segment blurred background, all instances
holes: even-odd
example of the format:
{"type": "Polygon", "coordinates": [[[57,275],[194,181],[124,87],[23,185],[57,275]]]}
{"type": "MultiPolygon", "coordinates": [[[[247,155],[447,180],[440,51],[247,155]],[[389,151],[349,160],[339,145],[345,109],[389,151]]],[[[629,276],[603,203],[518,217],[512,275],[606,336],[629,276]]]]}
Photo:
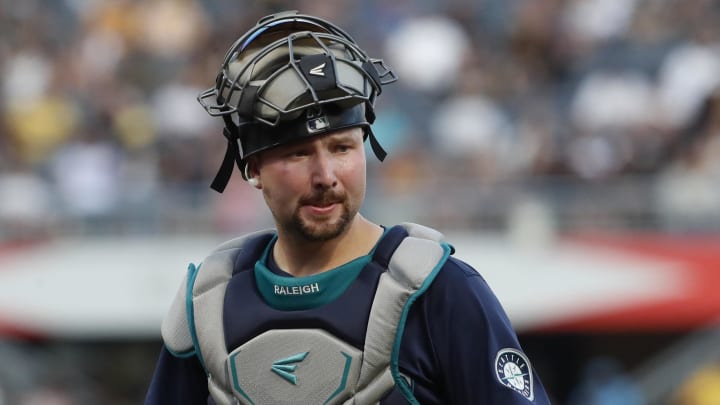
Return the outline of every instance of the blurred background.
{"type": "Polygon", "coordinates": [[[214,245],[232,236],[272,225],[260,195],[235,176],[223,195],[208,189],[225,151],[220,120],[211,120],[194,98],[212,84],[227,47],[263,15],[288,8],[328,18],[347,30],[371,56],[384,58],[401,78],[378,98],[375,132],[390,155],[382,165],[369,155],[369,187],[364,215],[386,225],[412,220],[444,231],[461,257],[481,271],[504,305],[551,397],[556,404],[720,404],[720,117],[720,3],[713,0],[374,0],[365,1],[113,0],[0,0],[0,405],[141,404],[161,344],[158,328],[189,262],[199,262],[214,245]]]}

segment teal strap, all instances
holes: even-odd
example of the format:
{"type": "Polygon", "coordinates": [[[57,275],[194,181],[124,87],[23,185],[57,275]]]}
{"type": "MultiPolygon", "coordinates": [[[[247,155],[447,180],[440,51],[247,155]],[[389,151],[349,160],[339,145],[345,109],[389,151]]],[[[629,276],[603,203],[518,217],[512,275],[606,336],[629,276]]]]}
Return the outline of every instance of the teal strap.
{"type": "Polygon", "coordinates": [[[193,294],[193,290],[196,279],[201,267],[201,265],[196,266],[191,262],[188,267],[188,273],[186,289],[186,311],[188,320],[188,324],[194,349],[194,354],[196,354],[205,371],[207,375],[208,373],[200,348],[199,342],[196,331],[194,313],[193,294]]]}
{"type": "Polygon", "coordinates": [[[421,287],[410,296],[404,306],[400,319],[392,353],[390,367],[393,378],[400,391],[410,404],[416,405],[420,405],[413,393],[413,389],[405,378],[401,374],[399,370],[399,357],[401,344],[405,325],[410,308],[415,301],[427,290],[453,251],[453,248],[448,244],[442,241],[441,246],[444,252],[442,257],[422,284],[421,287]]]}

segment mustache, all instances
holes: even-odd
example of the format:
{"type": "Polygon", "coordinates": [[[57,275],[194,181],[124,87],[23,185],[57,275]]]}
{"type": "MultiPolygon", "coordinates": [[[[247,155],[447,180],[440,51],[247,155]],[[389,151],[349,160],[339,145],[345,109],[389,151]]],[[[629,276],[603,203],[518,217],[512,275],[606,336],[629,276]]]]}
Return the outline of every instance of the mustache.
{"type": "Polygon", "coordinates": [[[345,197],[343,193],[332,191],[320,191],[301,198],[300,200],[300,204],[305,205],[312,205],[321,206],[336,203],[342,202],[345,197]]]}

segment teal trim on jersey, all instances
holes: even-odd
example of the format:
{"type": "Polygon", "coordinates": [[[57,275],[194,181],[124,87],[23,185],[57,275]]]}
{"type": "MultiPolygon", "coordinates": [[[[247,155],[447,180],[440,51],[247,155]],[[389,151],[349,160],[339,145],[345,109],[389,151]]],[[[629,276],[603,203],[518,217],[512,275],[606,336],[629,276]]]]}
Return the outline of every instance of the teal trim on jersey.
{"type": "Polygon", "coordinates": [[[280,310],[301,310],[315,308],[331,302],[339,297],[356,279],[362,270],[371,260],[375,247],[369,254],[355,259],[341,266],[318,274],[302,277],[289,277],[277,275],[267,268],[266,264],[269,253],[275,239],[273,239],[255,265],[254,271],[257,288],[264,299],[271,307],[280,310]]]}
{"type": "Polygon", "coordinates": [[[230,361],[232,377],[233,381],[233,385],[236,391],[242,395],[252,405],[254,405],[254,401],[247,395],[241,387],[239,381],[237,367],[235,359],[240,353],[239,351],[229,356],[229,361],[230,361]]]}
{"type": "Polygon", "coordinates": [[[392,352],[390,367],[393,378],[400,391],[410,404],[416,405],[420,405],[413,393],[413,389],[405,378],[401,374],[399,370],[399,360],[400,348],[405,325],[410,308],[414,302],[428,289],[440,270],[444,265],[450,255],[454,252],[454,247],[444,242],[440,242],[444,252],[442,257],[417,291],[410,296],[404,306],[399,322],[398,330],[395,339],[392,352]]]}
{"type": "Polygon", "coordinates": [[[344,390],[346,386],[352,360],[351,356],[343,352],[340,353],[346,358],[345,366],[343,373],[340,384],[338,387],[331,395],[323,404],[324,405],[330,402],[330,401],[344,390]]]}
{"type": "Polygon", "coordinates": [[[188,273],[186,291],[186,310],[191,337],[194,349],[194,352],[197,356],[207,375],[208,371],[203,358],[200,348],[195,326],[194,315],[193,294],[193,290],[196,279],[200,269],[201,265],[195,266],[192,262],[188,266],[188,273]]]}

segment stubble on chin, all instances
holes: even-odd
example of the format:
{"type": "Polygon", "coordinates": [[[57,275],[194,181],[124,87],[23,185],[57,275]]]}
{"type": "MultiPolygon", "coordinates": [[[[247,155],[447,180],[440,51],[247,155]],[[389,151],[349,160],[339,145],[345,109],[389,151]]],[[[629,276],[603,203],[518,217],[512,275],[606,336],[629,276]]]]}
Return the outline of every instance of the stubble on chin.
{"type": "Polygon", "coordinates": [[[313,221],[303,218],[299,207],[295,212],[284,228],[291,233],[305,240],[315,242],[321,242],[331,240],[343,234],[348,228],[352,219],[349,206],[345,199],[341,205],[341,213],[336,219],[325,221],[313,221]]]}

